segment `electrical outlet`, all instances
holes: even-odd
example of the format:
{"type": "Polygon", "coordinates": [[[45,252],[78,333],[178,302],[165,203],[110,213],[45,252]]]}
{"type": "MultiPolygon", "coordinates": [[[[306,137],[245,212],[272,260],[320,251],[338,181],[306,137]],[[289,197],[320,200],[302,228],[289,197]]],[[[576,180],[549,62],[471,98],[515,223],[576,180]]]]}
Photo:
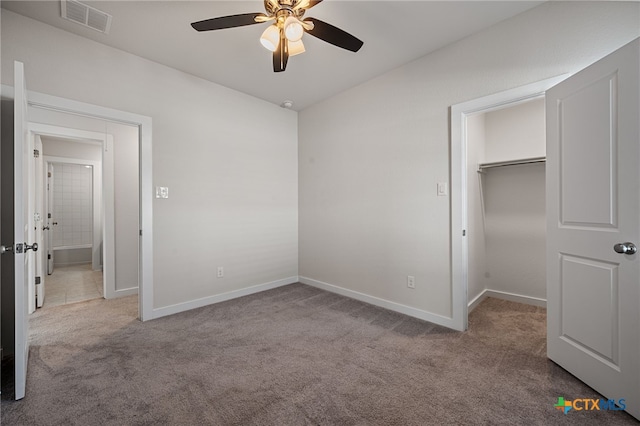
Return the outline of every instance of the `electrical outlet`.
{"type": "Polygon", "coordinates": [[[217,270],[217,277],[220,278],[224,277],[224,268],[222,267],[218,267],[217,270]]]}
{"type": "Polygon", "coordinates": [[[415,289],[415,277],[413,276],[407,276],[407,287],[410,288],[415,289]]]}

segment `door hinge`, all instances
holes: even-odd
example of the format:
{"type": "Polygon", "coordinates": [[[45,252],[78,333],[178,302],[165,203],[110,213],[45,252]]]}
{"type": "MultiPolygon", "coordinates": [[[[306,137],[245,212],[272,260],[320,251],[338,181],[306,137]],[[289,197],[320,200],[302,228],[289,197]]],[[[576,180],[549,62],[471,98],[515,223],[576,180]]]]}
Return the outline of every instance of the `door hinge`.
{"type": "Polygon", "coordinates": [[[47,175],[50,179],[52,177],[52,173],[50,172],[48,172],[47,175]]]}
{"type": "Polygon", "coordinates": [[[35,149],[34,150],[34,158],[39,158],[40,153],[39,150],[35,149]]]}
{"type": "Polygon", "coordinates": [[[139,235],[142,236],[142,230],[139,230],[139,235]]]}
{"type": "Polygon", "coordinates": [[[52,214],[50,213],[48,213],[47,216],[47,218],[50,218],[48,219],[52,218],[52,214]]]}
{"type": "Polygon", "coordinates": [[[463,230],[462,232],[462,236],[466,236],[466,230],[463,230]]]}
{"type": "Polygon", "coordinates": [[[35,278],[35,284],[37,285],[41,284],[41,277],[37,276],[35,278]]]}
{"type": "Polygon", "coordinates": [[[51,260],[51,254],[47,254],[47,259],[50,260],[51,260]]]}

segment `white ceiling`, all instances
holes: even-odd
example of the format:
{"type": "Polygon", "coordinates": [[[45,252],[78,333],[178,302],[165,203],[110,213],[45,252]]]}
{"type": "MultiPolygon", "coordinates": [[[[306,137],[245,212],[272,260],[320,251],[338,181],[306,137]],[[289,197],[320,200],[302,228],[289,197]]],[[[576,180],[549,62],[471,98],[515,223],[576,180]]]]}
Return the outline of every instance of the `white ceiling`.
{"type": "Polygon", "coordinates": [[[354,53],[335,47],[307,34],[303,37],[306,53],[290,58],[286,72],[274,73],[272,69],[271,53],[260,45],[259,38],[267,24],[198,33],[190,27],[191,22],[219,16],[264,11],[263,1],[83,1],[113,16],[110,33],[106,35],[60,18],[60,1],[22,1],[2,1],[2,7],[62,29],[280,105],[285,99],[294,101],[293,109],[299,110],[418,58],[542,3],[541,1],[418,1],[326,0],[308,11],[305,16],[317,18],[343,29],[364,41],[363,49],[354,53]]]}

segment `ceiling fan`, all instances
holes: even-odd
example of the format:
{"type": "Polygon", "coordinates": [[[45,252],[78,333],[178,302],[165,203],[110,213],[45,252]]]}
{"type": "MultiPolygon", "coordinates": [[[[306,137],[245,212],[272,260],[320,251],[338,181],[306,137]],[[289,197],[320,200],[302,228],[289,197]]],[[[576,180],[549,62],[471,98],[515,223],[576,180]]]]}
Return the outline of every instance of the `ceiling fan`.
{"type": "Polygon", "coordinates": [[[264,47],[273,52],[273,68],[275,73],[285,71],[289,57],[305,52],[305,49],[301,39],[305,32],[333,45],[356,53],[363,45],[362,41],[350,34],[334,26],[315,18],[302,19],[306,11],[321,2],[323,0],[264,0],[264,6],[267,13],[249,13],[212,18],[192,23],[191,26],[198,31],[209,31],[250,25],[274,21],[262,34],[260,41],[264,47]]]}

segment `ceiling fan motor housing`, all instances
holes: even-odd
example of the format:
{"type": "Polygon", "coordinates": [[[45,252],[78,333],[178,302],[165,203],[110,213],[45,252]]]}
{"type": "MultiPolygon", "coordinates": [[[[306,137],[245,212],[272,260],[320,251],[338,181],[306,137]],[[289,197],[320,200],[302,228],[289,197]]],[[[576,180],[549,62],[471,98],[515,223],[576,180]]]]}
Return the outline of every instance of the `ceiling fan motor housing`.
{"type": "Polygon", "coordinates": [[[294,16],[301,19],[305,12],[305,9],[301,8],[297,10],[293,8],[295,3],[298,1],[294,0],[278,0],[278,2],[271,0],[264,0],[265,9],[269,16],[275,16],[276,18],[277,25],[281,27],[286,19],[290,16],[294,16]]]}

